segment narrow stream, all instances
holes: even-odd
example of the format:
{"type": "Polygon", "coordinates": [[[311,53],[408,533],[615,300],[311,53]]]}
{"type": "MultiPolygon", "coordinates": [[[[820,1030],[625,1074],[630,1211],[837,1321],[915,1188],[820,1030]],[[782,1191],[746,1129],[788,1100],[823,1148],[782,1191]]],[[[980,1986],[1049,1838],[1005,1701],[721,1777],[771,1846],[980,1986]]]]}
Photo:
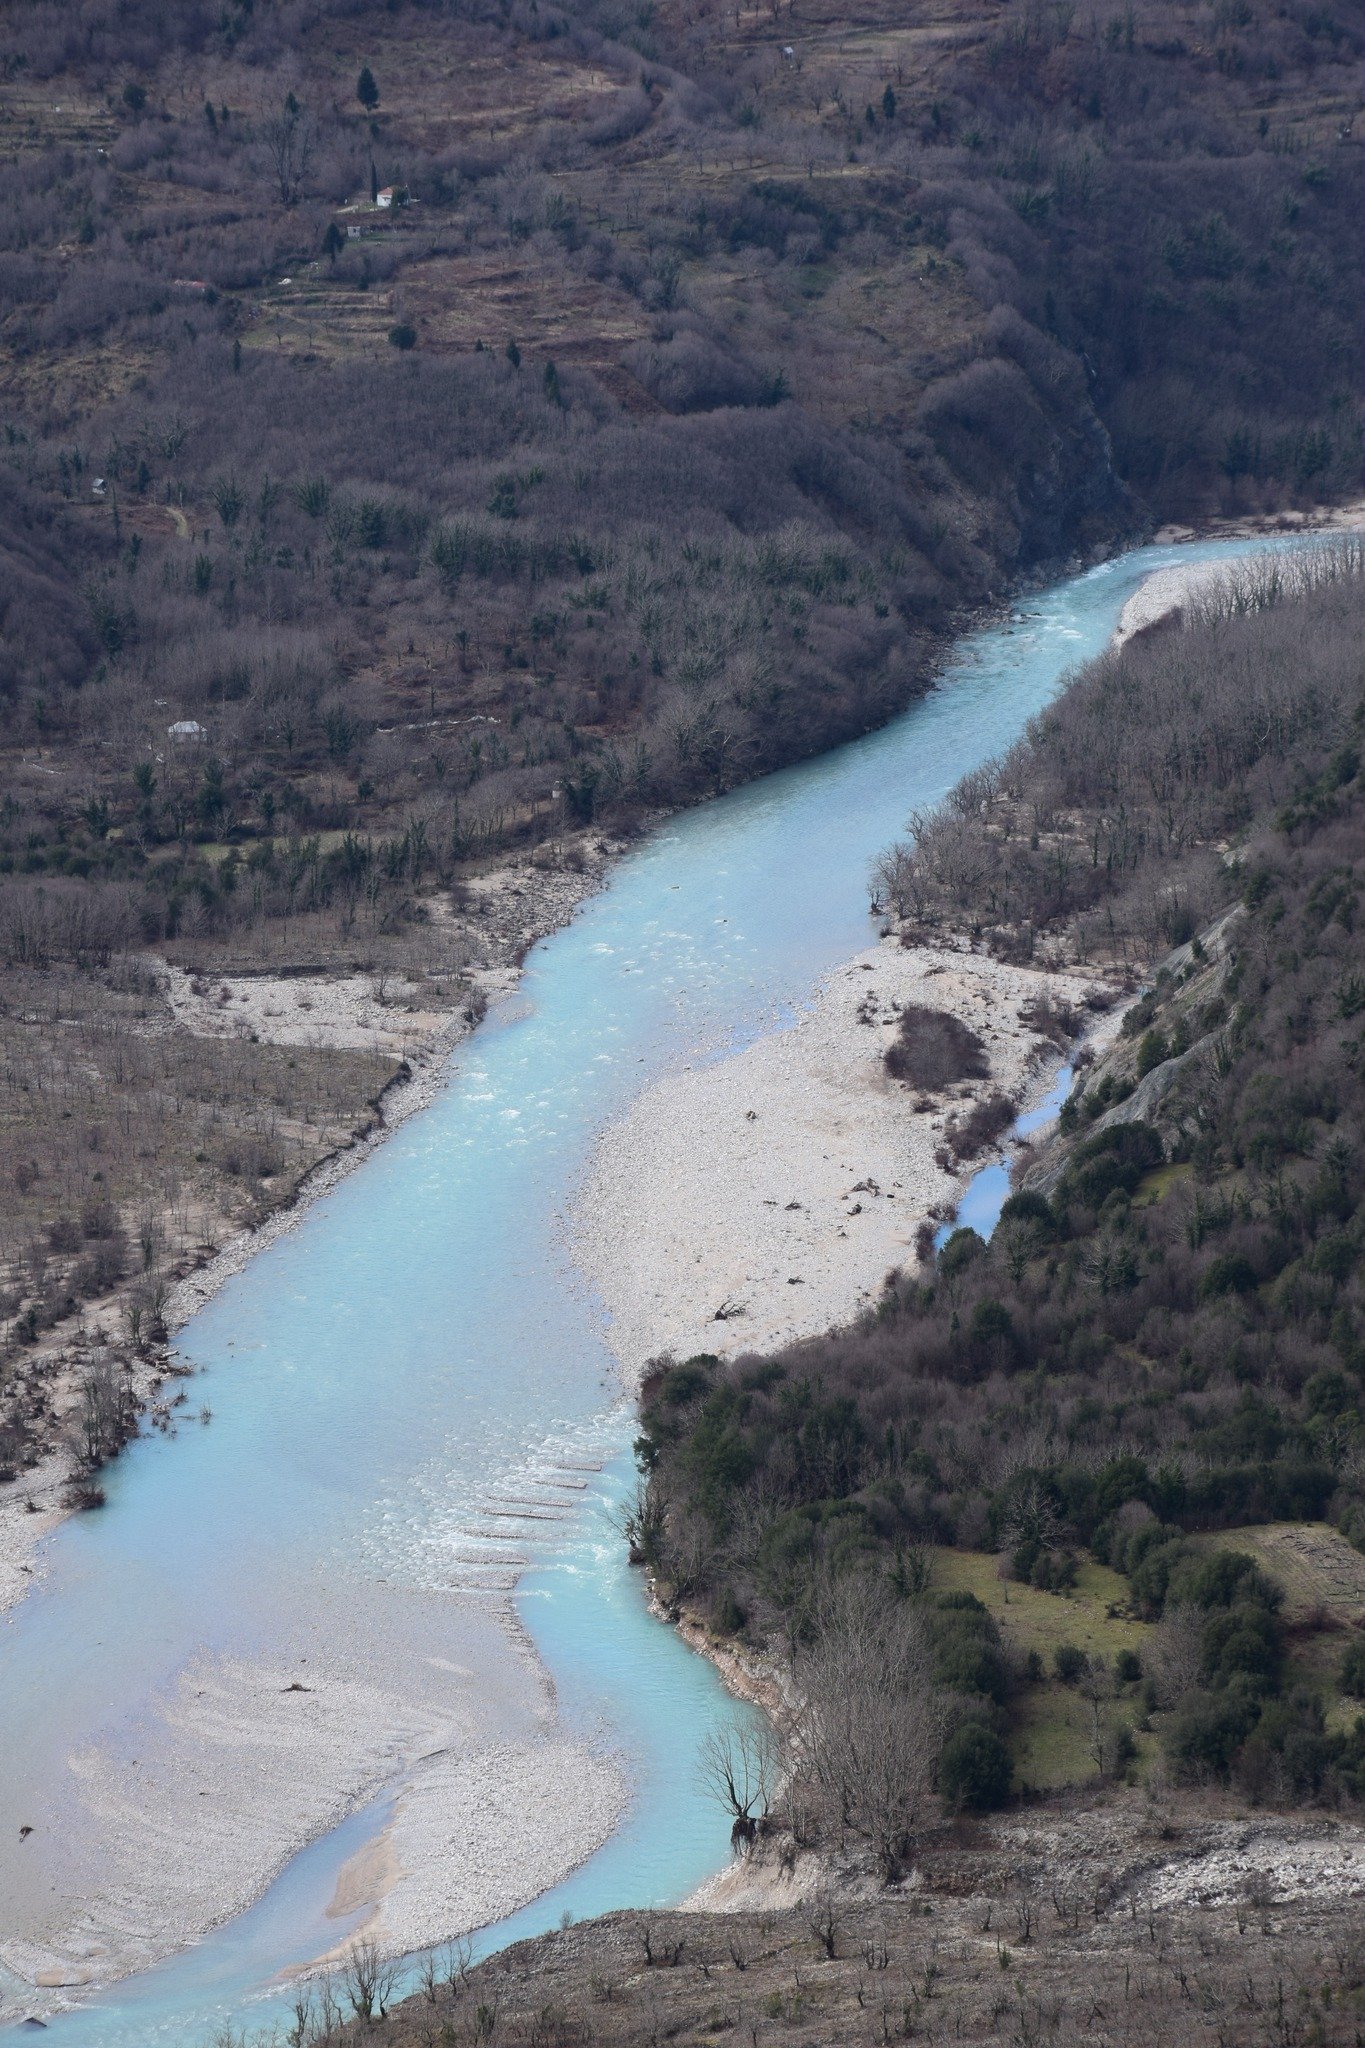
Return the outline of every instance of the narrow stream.
{"type": "MultiPolygon", "coordinates": [[[[1015,739],[1072,665],[1102,649],[1127,598],[1154,568],[1249,552],[1246,541],[1141,549],[1023,601],[1007,621],[965,639],[939,688],[884,731],[684,815],[633,851],[576,921],[531,955],[521,992],[456,1053],[444,1093],[237,1279],[183,1332],[191,1411],[209,1405],[213,1421],[137,1442],[110,1475],[106,1508],[66,1523],[46,1545],[43,1579],[0,1633],[0,2014],[13,2021],[33,2010],[38,1973],[89,2001],[49,2022],[63,2048],[199,2043],[223,2017],[252,2028],[281,2017],[280,1972],[334,1946],[360,1911],[329,1912],[339,1872],[425,1784],[433,1760],[530,1753],[549,1733],[616,1772],[625,1802],[611,1838],[538,1900],[484,1930],[483,1948],[617,1905],[678,1901],[727,1857],[727,1823],[698,1790],[692,1761],[707,1726],[734,1711],[709,1668],[647,1614],[612,1519],[630,1481],[631,1422],[604,1339],[601,1313],[567,1256],[563,1220],[597,1132],[668,1067],[747,1042],[799,1008],[822,975],[868,942],[867,867],[905,818],[1015,739]],[[112,1954],[152,1963],[171,1948],[187,1901],[214,1932],[112,1987],[100,1988],[112,1954]],[[541,1662],[503,1621],[503,1602],[515,1583],[515,1611],[541,1662]],[[293,1704],[317,1733],[297,1747],[293,1704]]],[[[538,1799],[484,1846],[456,1831],[446,1849],[453,1888],[487,1855],[506,1868],[553,1836],[549,1804],[538,1799]]]]}
{"type": "MultiPolygon", "coordinates": [[[[989,1239],[998,1223],[1002,1207],[1010,1192],[1010,1162],[1008,1157],[991,1161],[973,1176],[951,1218],[939,1227],[934,1236],[935,1249],[940,1249],[958,1228],[973,1228],[982,1239],[989,1239]]],[[[1005,1141],[1006,1145],[1031,1135],[1056,1118],[1072,1089],[1073,1069],[1063,1064],[1039,1103],[1017,1116],[1005,1141]]]]}

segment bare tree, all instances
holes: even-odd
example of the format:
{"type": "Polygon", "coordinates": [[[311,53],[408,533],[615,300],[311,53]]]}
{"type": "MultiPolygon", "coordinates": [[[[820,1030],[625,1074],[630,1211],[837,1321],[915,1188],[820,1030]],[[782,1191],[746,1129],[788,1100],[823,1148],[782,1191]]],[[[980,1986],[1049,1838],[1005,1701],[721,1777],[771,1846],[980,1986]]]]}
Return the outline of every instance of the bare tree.
{"type": "Polygon", "coordinates": [[[1100,1654],[1091,1655],[1077,1688],[1089,1706],[1091,1721],[1088,1745],[1098,1775],[1104,1776],[1113,1758],[1112,1732],[1106,1710],[1114,1694],[1113,1677],[1106,1660],[1100,1654]]]}
{"type": "Polygon", "coordinates": [[[910,1836],[930,1791],[942,1735],[943,1705],[932,1675],[932,1659],[923,1624],[913,1607],[896,1601],[884,1580],[840,1579],[825,1588],[817,1604],[810,1642],[799,1655],[795,1671],[803,1702],[791,1732],[791,1769],[816,1783],[840,1825],[865,1836],[872,1845],[884,1879],[890,1883],[901,1871],[910,1836]]]}
{"type": "Polygon", "coordinates": [[[770,1808],[779,1767],[779,1752],[772,1724],[756,1716],[707,1733],[699,1751],[698,1768],[702,1788],[732,1815],[731,1845],[736,1851],[747,1850],[756,1838],[758,1821],[765,1818],[770,1808]]]}
{"type": "Polygon", "coordinates": [[[1159,1703],[1164,1708],[1172,1707],[1200,1683],[1202,1672],[1202,1637],[1204,1618],[1198,1608],[1189,1603],[1169,1601],[1156,1629],[1150,1649],[1144,1651],[1144,1660],[1155,1677],[1159,1703]]]}
{"type": "Polygon", "coordinates": [[[262,132],[282,205],[292,207],[297,204],[312,161],[316,140],[315,124],[291,91],[287,94],[278,114],[265,121],[262,132]]]}
{"type": "Polygon", "coordinates": [[[438,1953],[444,1982],[452,1998],[457,1998],[466,1986],[473,1959],[473,1943],[468,1935],[457,1938],[445,1944],[438,1953]]]}
{"type": "Polygon", "coordinates": [[[121,1448],[136,1426],[136,1408],[130,1382],[120,1376],[108,1354],[96,1358],[81,1382],[80,1403],[75,1425],[78,1453],[88,1469],[93,1472],[121,1448]]]}
{"type": "Polygon", "coordinates": [[[397,1985],[398,1969],[397,1962],[384,1958],[373,1940],[367,1939],[356,1944],[349,1954],[342,1970],[342,1991],[354,2018],[366,2021],[384,2017],[397,1985]]]}
{"type": "Polygon", "coordinates": [[[818,1941],[827,1959],[836,1960],[841,1924],[839,1906],[832,1888],[827,1884],[822,1884],[807,1902],[805,1910],[806,1923],[813,1938],[818,1941]]]}
{"type": "Polygon", "coordinates": [[[317,1981],[317,1997],[318,2005],[317,2032],[324,2041],[339,2031],[343,2023],[343,2016],[332,1973],[328,1972],[317,1981]]]}
{"type": "Polygon", "coordinates": [[[291,2017],[285,2032],[286,2048],[315,2048],[330,2037],[341,2025],[341,2016],[328,1978],[313,1983],[304,1983],[298,1986],[290,2002],[291,2017]]]}
{"type": "Polygon", "coordinates": [[[1029,1477],[1014,1493],[1002,1522],[1002,1531],[1005,1547],[1014,1549],[1027,1542],[1036,1542],[1048,1549],[1057,1540],[1058,1524],[1056,1505],[1046,1487],[1033,1477],[1029,1477]]]}
{"type": "Polygon", "coordinates": [[[870,893],[874,914],[889,904],[899,917],[905,917],[913,904],[917,912],[922,908],[926,893],[918,872],[914,848],[909,842],[899,841],[887,847],[873,862],[870,874],[870,893]]]}

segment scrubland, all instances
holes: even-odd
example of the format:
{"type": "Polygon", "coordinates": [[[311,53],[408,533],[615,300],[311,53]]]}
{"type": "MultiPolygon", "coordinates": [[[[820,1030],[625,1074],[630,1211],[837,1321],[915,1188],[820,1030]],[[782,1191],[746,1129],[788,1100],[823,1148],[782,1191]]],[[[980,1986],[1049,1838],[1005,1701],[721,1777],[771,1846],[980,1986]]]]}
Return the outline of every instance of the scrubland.
{"type": "MultiPolygon", "coordinates": [[[[83,931],[65,958],[61,933],[88,908],[70,882],[34,891],[24,903],[23,943],[0,982],[0,1174],[9,1193],[0,1208],[0,1471],[31,1507],[100,1502],[99,1469],[119,1449],[148,1405],[154,1426],[172,1430],[188,1396],[172,1382],[166,1339],[244,1259],[262,1227],[287,1226],[302,1190],[310,1195],[433,1093],[445,1055],[513,981],[527,947],[564,921],[601,876],[607,846],[582,836],[483,868],[457,894],[413,904],[400,930],[359,934],[315,914],[267,928],[259,946],[218,953],[203,939],[152,952],[83,931]]],[[[21,1517],[7,1527],[5,1559],[46,1524],[21,1517]]]]}
{"type": "MultiPolygon", "coordinates": [[[[1359,1880],[1328,1831],[1232,1824],[1193,1814],[1180,1824],[1127,1806],[1098,1816],[1060,1813],[1028,1832],[961,1822],[927,1846],[914,1893],[876,1900],[819,1892],[769,1908],[726,1915],[619,1913],[523,1943],[470,1971],[457,1955],[437,1958],[429,1989],[377,2021],[326,2031],[324,1996],[316,1994],[303,2040],[383,2038],[413,2048],[449,2043],[542,2044],[700,2042],[811,2044],[959,2040],[1022,2048],[1049,2043],[1215,2044],[1354,2043],[1360,2012],[1359,1880]],[[1312,1870],[1346,1879],[1336,1896],[1322,1884],[1311,1904],[1302,1897],[1301,1878],[1312,1870]]],[[[327,1995],[338,2020],[351,2014],[353,1983],[339,1980],[327,1995]]]]}

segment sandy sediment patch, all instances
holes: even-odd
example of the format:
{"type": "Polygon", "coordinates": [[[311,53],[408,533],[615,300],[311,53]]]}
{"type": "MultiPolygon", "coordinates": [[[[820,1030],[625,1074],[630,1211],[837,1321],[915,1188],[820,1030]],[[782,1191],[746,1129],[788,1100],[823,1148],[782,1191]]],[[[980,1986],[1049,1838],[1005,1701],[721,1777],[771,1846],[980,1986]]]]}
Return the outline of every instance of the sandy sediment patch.
{"type": "Polygon", "coordinates": [[[625,1799],[618,1761],[568,1734],[557,1722],[552,1686],[501,1607],[418,1594],[422,1612],[398,1621],[358,1586],[348,1617],[349,1641],[320,1621],[303,1654],[263,1661],[202,1653],[147,1710],[72,1754],[65,1782],[34,1801],[21,1865],[26,1882],[0,1898],[0,1965],[32,1989],[27,2009],[40,2014],[69,2001],[64,1995],[144,1969],[246,1909],[299,1850],[381,1794],[394,1800],[387,1823],[338,1872],[330,1913],[337,1920],[369,1906],[362,1930],[394,1954],[437,1942],[511,1913],[568,1874],[611,1834],[625,1799]]]}
{"type": "Polygon", "coordinates": [[[450,1752],[424,1761],[403,1790],[384,1838],[391,1858],[376,1900],[377,1910],[362,1931],[392,1953],[409,1953],[506,1917],[560,1882],[611,1836],[624,1809],[627,1786],[615,1760],[554,1731],[530,1743],[498,1745],[473,1755],[450,1752]]]}
{"type": "Polygon", "coordinates": [[[1058,1060],[1021,1018],[1020,1009],[1036,995],[1078,1004],[1097,986],[1089,978],[1010,967],[977,953],[888,942],[861,954],[831,975],[797,1023],[715,1063],[670,1075],[648,1091],[600,1141],[572,1220],[575,1253],[609,1313],[609,1339],[630,1381],[654,1355],[769,1349],[845,1322],[878,1296],[888,1271],[914,1263],[916,1228],[927,1215],[949,1213],[978,1160],[959,1167],[945,1156],[944,1122],[986,1087],[1027,1101],[1058,1060]],[[953,1012],[980,1033],[992,1067],[989,1082],[948,1090],[930,1106],[887,1075],[883,1056],[907,1001],[953,1012]]]}
{"type": "Polygon", "coordinates": [[[19,1481],[5,1488],[0,1499],[0,1615],[32,1589],[36,1574],[32,1556],[44,1537],[65,1517],[60,1498],[71,1468],[65,1454],[55,1454],[19,1481]]]}
{"type": "Polygon", "coordinates": [[[48,1811],[34,1810],[34,1870],[49,1881],[27,1899],[8,1898],[0,1962],[36,1987],[69,1987],[110,1980],[147,1966],[245,1908],[293,1853],[378,1791],[411,1753],[456,1738],[448,1712],[359,1678],[319,1668],[301,1682],[297,1667],[202,1658],[184,1672],[161,1708],[126,1740],[84,1749],[71,1756],[69,1785],[48,1811]]]}
{"type": "Polygon", "coordinates": [[[391,1827],[386,1827],[382,1833],[366,1844],[349,1859],[338,1874],[332,1899],[326,1910],[328,1919],[348,1918],[367,1907],[376,1908],[403,1874],[393,1847],[391,1827]]]}
{"type": "Polygon", "coordinates": [[[1149,575],[1124,605],[1113,638],[1113,645],[1121,646],[1135,635],[1181,612],[1195,600],[1211,596],[1234,580],[1243,565],[1240,560],[1173,565],[1156,571],[1149,575]]]}
{"type": "MultiPolygon", "coordinates": [[[[1249,564],[1273,562],[1273,557],[1253,555],[1167,566],[1150,574],[1124,605],[1112,642],[1118,647],[1134,636],[1208,598],[1246,574],[1249,564]]],[[[1359,503],[1311,513],[1291,514],[1262,522],[1227,523],[1199,530],[1180,528],[1167,529],[1157,536],[1158,540],[1193,541],[1198,538],[1250,538],[1271,533],[1316,533],[1328,544],[1334,536],[1365,530],[1365,504],[1359,503]]]]}
{"type": "Polygon", "coordinates": [[[863,1889],[844,1872],[835,1872],[827,1858],[814,1852],[801,1852],[786,1866],[770,1851],[753,1851],[734,1860],[705,1880],[681,1904],[681,1911],[702,1911],[720,1914],[780,1911],[803,1902],[838,1878],[841,1901],[848,1901],[863,1889]]]}
{"type": "Polygon", "coordinates": [[[245,1037],[280,1045],[322,1049],[352,1048],[409,1059],[451,1022],[447,1013],[420,1007],[417,986],[398,977],[358,973],[338,976],[194,975],[170,964],[163,969],[163,988],[175,1023],[199,1037],[245,1037]]]}

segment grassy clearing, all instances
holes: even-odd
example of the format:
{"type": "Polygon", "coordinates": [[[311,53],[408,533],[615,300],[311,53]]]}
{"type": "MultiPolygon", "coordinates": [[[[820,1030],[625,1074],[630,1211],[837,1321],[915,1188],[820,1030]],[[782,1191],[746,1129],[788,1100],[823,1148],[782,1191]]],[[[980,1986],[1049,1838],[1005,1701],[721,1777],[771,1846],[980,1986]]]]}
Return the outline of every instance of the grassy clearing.
{"type": "Polygon", "coordinates": [[[1011,1743],[1015,1766],[1014,1789],[1048,1790],[1082,1784],[1098,1776],[1089,1748],[1090,1709],[1078,1693],[1054,1680],[1030,1689],[1020,1703],[1011,1743]]]}
{"type": "Polygon", "coordinates": [[[1088,1559],[1080,1567],[1075,1588],[1063,1593],[1046,1592],[999,1577],[999,1558],[993,1554],[944,1549],[936,1551],[933,1582],[936,1591],[970,1591],[991,1610],[1009,1647],[1024,1655],[1034,1648],[1049,1666],[1057,1646],[1071,1642],[1089,1654],[1111,1659],[1124,1648],[1140,1649],[1151,1629],[1119,1612],[1127,1603],[1127,1584],[1121,1575],[1088,1559]]]}
{"type": "MultiPolygon", "coordinates": [[[[1088,1559],[1080,1566],[1076,1587],[1064,1593],[1045,1592],[1000,1577],[997,1555],[942,1548],[935,1553],[934,1590],[971,1592],[989,1608],[1009,1649],[1021,1658],[1036,1650],[1049,1676],[1026,1689],[1016,1706],[1012,1742],[1016,1789],[1049,1790],[1086,1783],[1098,1775],[1091,1753],[1092,1709],[1077,1690],[1051,1677],[1054,1653],[1061,1644],[1074,1644],[1088,1655],[1111,1662],[1121,1649],[1141,1650],[1152,1630],[1121,1612],[1128,1590],[1121,1575],[1088,1559]]],[[[1107,1720],[1134,1718],[1137,1705],[1122,1696],[1105,1710],[1107,1720]]]]}
{"type": "MultiPolygon", "coordinates": [[[[1018,1705],[1011,1745],[1015,1765],[1014,1790],[1052,1791],[1086,1784],[1098,1778],[1091,1745],[1093,1721],[1091,1707],[1078,1691],[1053,1680],[1029,1689],[1018,1705]]],[[[1123,1694],[1105,1709],[1106,1725],[1131,1724],[1141,1710],[1136,1695],[1123,1694]]],[[[1138,1753],[1136,1767],[1140,1773],[1158,1743],[1153,1733],[1134,1733],[1138,1753]]]]}

